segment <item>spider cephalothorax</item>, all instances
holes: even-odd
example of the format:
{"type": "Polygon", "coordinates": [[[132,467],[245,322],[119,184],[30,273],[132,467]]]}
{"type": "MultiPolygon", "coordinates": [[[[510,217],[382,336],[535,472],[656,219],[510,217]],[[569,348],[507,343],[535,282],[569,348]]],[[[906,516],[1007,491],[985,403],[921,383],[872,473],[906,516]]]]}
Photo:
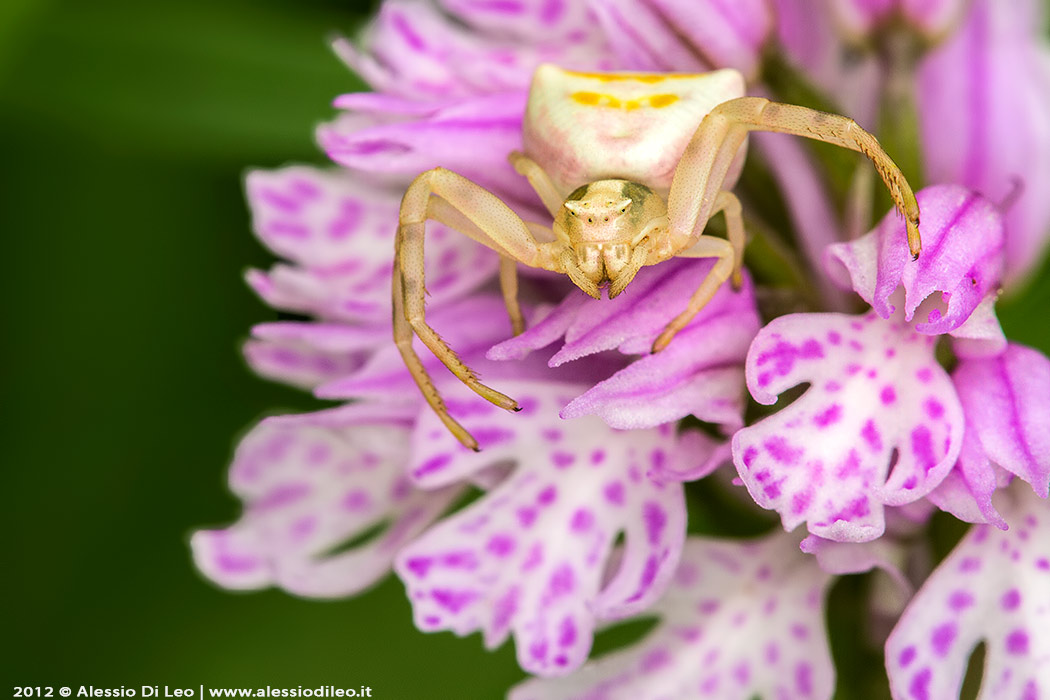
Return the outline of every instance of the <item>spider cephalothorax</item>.
{"type": "Polygon", "coordinates": [[[621,293],[642,266],[657,264],[676,256],[717,259],[681,313],[669,323],[653,344],[654,353],[664,348],[729,279],[738,286],[745,239],[740,203],[730,191],[740,171],[749,131],[772,131],[804,136],[861,152],[872,161],[906,220],[911,253],[919,255],[918,206],[909,184],[875,139],[849,118],[744,95],[744,81],[734,69],[701,74],[624,73],[579,73],[544,64],[535,72],[523,124],[524,153],[510,153],[510,162],[529,181],[552,217],[548,224],[525,222],[495,195],[457,174],[439,167],[419,175],[409,187],[401,204],[393,283],[394,337],[402,356],[430,405],[464,445],[477,449],[476,440],[451,417],[411,344],[414,334],[460,379],[482,396],[507,410],[518,410],[517,402],[481,383],[425,321],[423,249],[426,219],[438,220],[500,253],[500,281],[514,330],[519,334],[524,326],[516,296],[518,263],[566,274],[581,290],[598,299],[604,286],[610,299],[621,293]],[[726,217],[727,239],[703,235],[708,220],[720,211],[726,217]]]}
{"type": "Polygon", "coordinates": [[[652,247],[650,238],[667,227],[666,205],[654,191],[645,185],[624,180],[602,180],[579,187],[570,194],[554,218],[553,230],[557,240],[564,242],[565,248],[559,257],[572,281],[591,297],[601,298],[600,289],[607,284],[609,299],[617,296],[646,262],[652,247]]]}

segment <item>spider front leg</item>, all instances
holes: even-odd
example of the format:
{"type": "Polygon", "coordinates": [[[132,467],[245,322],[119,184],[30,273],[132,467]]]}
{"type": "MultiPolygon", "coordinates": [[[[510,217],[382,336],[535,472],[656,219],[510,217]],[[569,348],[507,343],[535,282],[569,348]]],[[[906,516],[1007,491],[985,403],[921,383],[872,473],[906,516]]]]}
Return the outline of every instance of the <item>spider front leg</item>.
{"type": "Polygon", "coordinates": [[[679,331],[683,329],[710,300],[725,281],[731,277],[734,289],[739,290],[742,285],[741,271],[745,234],[742,221],[742,210],[739,200],[732,193],[722,190],[715,198],[712,214],[722,211],[726,219],[728,240],[702,235],[692,247],[677,252],[675,257],[708,258],[717,258],[716,263],[691,297],[685,310],[669,322],[653,344],[651,351],[655,353],[664,349],[679,331]]]}
{"type": "MultiPolygon", "coordinates": [[[[392,289],[394,339],[405,363],[428,403],[459,441],[471,449],[479,449],[476,440],[450,416],[435,386],[412,345],[412,338],[415,334],[460,380],[485,399],[506,410],[520,411],[516,401],[481,383],[476,376],[425,321],[424,237],[426,219],[433,219],[444,223],[501,254],[501,277],[506,298],[509,291],[505,259],[539,267],[547,267],[552,253],[537,243],[526,224],[496,196],[460,175],[438,167],[417,177],[408,188],[401,205],[396,242],[392,289]]],[[[513,305],[507,302],[513,324],[520,325],[520,314],[515,297],[513,305]]]]}

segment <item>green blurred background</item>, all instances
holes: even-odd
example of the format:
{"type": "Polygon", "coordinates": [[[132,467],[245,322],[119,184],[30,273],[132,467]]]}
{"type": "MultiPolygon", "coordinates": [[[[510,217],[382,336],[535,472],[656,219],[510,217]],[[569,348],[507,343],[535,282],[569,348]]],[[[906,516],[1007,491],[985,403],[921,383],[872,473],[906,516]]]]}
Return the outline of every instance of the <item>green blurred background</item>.
{"type": "MultiPolygon", "coordinates": [[[[276,591],[231,595],[199,578],[190,561],[186,539],[192,528],[232,521],[239,507],[225,489],[225,471],[236,437],[264,413],[315,407],[306,395],[253,377],[237,351],[251,324],[276,318],[241,282],[246,266],[267,266],[272,259],[251,236],[240,183],[247,167],[324,161],[312,142],[312,125],[331,115],[330,98],[363,87],[328,51],[325,37],[354,29],[373,7],[334,0],[197,0],[62,2],[7,0],[0,4],[0,227],[3,243],[1,286],[4,303],[2,451],[5,483],[4,640],[2,697],[10,697],[12,685],[215,686],[371,685],[377,698],[498,697],[521,675],[509,644],[492,655],[482,651],[480,639],[416,633],[401,586],[392,578],[358,599],[327,603],[299,600],[276,591]]],[[[1050,278],[1045,274],[1002,312],[1004,324],[1013,338],[1049,349],[1050,278]]],[[[833,618],[844,697],[881,674],[851,640],[859,619],[833,618]]],[[[833,594],[852,599],[862,584],[848,579],[833,594]]]]}

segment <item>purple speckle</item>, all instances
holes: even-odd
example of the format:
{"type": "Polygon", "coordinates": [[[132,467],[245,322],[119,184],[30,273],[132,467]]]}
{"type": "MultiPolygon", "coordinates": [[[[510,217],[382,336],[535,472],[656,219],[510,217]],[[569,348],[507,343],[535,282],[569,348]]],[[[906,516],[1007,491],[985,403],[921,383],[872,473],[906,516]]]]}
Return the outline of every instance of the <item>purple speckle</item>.
{"type": "Polygon", "coordinates": [[[948,599],[948,605],[950,609],[957,612],[965,609],[973,605],[974,601],[973,597],[968,591],[962,590],[955,590],[948,599]]]}
{"type": "Polygon", "coordinates": [[[557,469],[564,469],[572,465],[575,461],[576,457],[571,453],[560,451],[556,451],[551,454],[551,461],[557,469]]]}
{"type": "Polygon", "coordinates": [[[758,455],[758,449],[752,445],[747,447],[744,451],[742,458],[743,464],[745,468],[750,468],[750,467],[754,460],[758,455]]]}
{"type": "Polygon", "coordinates": [[[1050,571],[1050,561],[1046,558],[1041,558],[1036,561],[1035,565],[1037,569],[1045,571],[1050,571]]]}
{"type": "Polygon", "coordinates": [[[944,406],[939,401],[931,397],[926,399],[924,406],[926,413],[930,419],[936,420],[941,418],[945,412],[944,406]]]}
{"type": "Polygon", "coordinates": [[[791,510],[794,515],[800,515],[808,509],[812,501],[813,495],[813,491],[808,489],[797,493],[792,497],[791,510]]]}
{"type": "Polygon", "coordinates": [[[592,452],[590,456],[590,461],[592,465],[599,465],[605,460],[606,454],[604,450],[599,449],[592,452]]]}
{"type": "Polygon", "coordinates": [[[507,556],[512,553],[515,547],[515,542],[514,538],[506,534],[498,534],[491,537],[486,546],[486,550],[496,556],[502,558],[507,556]]]}
{"type": "Polygon", "coordinates": [[[895,389],[891,386],[887,385],[882,388],[880,395],[880,400],[885,405],[893,404],[896,400],[896,394],[895,389]]]}
{"type": "Polygon", "coordinates": [[[947,622],[935,628],[931,636],[931,643],[934,651],[937,656],[942,657],[946,656],[957,635],[957,627],[955,622],[947,622]]]}
{"type": "Polygon", "coordinates": [[[569,647],[573,645],[577,638],[577,631],[575,623],[572,617],[566,616],[562,621],[560,627],[558,644],[564,648],[569,647]]]}
{"type": "Polygon", "coordinates": [[[927,367],[921,369],[916,372],[916,376],[919,381],[923,383],[929,383],[933,377],[933,373],[931,369],[927,367]]]}
{"type": "Polygon", "coordinates": [[[419,467],[412,472],[414,477],[418,478],[439,471],[451,462],[452,458],[451,454],[444,453],[432,457],[427,460],[419,467]]]}
{"type": "Polygon", "coordinates": [[[925,425],[920,425],[913,430],[911,434],[911,445],[912,451],[915,455],[920,467],[927,473],[937,465],[937,459],[933,450],[931,431],[925,425]]]}
{"type": "Polygon", "coordinates": [[[975,557],[966,557],[960,562],[959,569],[963,572],[973,572],[979,570],[981,566],[981,560],[975,557]]]}
{"type": "Polygon", "coordinates": [[[609,502],[615,505],[622,505],[624,502],[624,488],[622,483],[618,481],[614,481],[605,486],[603,492],[605,499],[609,502]]]}
{"type": "Polygon", "coordinates": [[[930,668],[925,667],[914,676],[909,686],[909,690],[910,696],[916,700],[929,700],[929,684],[931,679],[932,673],[930,668]]]}
{"type": "Polygon", "coordinates": [[[575,586],[575,578],[571,567],[567,564],[562,564],[552,574],[548,585],[551,596],[556,597],[571,593],[575,586]]]}
{"type": "Polygon", "coordinates": [[[514,614],[517,610],[518,604],[519,591],[517,587],[513,587],[504,595],[495,602],[493,610],[493,628],[498,631],[506,629],[509,625],[514,614]]]}
{"type": "Polygon", "coordinates": [[[261,562],[257,559],[253,557],[239,556],[234,555],[227,552],[219,555],[216,562],[220,570],[228,574],[239,574],[252,571],[259,567],[261,562]]]}
{"type": "Polygon", "coordinates": [[[880,433],[873,420],[869,418],[864,425],[861,432],[861,436],[872,452],[880,452],[883,446],[880,433]]]}
{"type": "Polygon", "coordinates": [[[573,516],[570,525],[571,529],[577,533],[587,532],[592,526],[594,522],[594,517],[591,511],[585,508],[581,508],[576,511],[573,516]]]}
{"type": "Polygon", "coordinates": [[[802,696],[809,696],[813,693],[812,678],[812,668],[810,664],[806,662],[801,662],[796,666],[795,673],[795,680],[798,691],[802,696]]]}
{"type": "Polygon", "coordinates": [[[1005,641],[1007,652],[1013,655],[1026,655],[1029,650],[1029,638],[1027,632],[1022,629],[1015,629],[1007,637],[1005,641]]]}
{"type": "Polygon", "coordinates": [[[667,665],[671,659],[669,652],[664,647],[659,647],[647,653],[642,659],[640,663],[640,669],[642,673],[650,673],[659,669],[667,665]]]}
{"type": "Polygon", "coordinates": [[[354,489],[346,494],[342,502],[343,509],[353,512],[365,510],[372,504],[372,500],[367,491],[360,489],[354,489]]]}
{"type": "Polygon", "coordinates": [[[765,658],[768,664],[775,664],[780,658],[778,644],[771,642],[765,647],[765,658]]]}
{"type": "Polygon", "coordinates": [[[735,666],[732,672],[733,678],[741,685],[746,685],[750,679],[750,671],[748,663],[744,661],[735,666]]]}
{"type": "Polygon", "coordinates": [[[537,495],[537,504],[541,506],[547,506],[553,503],[557,496],[557,489],[552,485],[546,488],[537,495]]]}
{"type": "Polygon", "coordinates": [[[803,453],[803,449],[792,447],[783,437],[775,436],[765,441],[763,445],[769,454],[778,462],[782,464],[789,465],[797,464],[803,453]]]}
{"type": "Polygon", "coordinates": [[[831,405],[821,412],[814,416],[813,421],[818,428],[825,428],[839,421],[842,415],[842,406],[836,403],[831,405]]]}
{"type": "Polygon", "coordinates": [[[667,522],[667,516],[663,509],[655,503],[651,502],[646,502],[643,507],[643,515],[649,543],[655,545],[659,543],[664,528],[667,522]]]}
{"type": "Polygon", "coordinates": [[[827,338],[828,342],[833,345],[837,345],[840,344],[842,339],[841,334],[835,331],[828,332],[827,338]]]}
{"type": "Polygon", "coordinates": [[[478,597],[477,593],[468,590],[462,591],[456,591],[448,589],[436,589],[432,591],[431,596],[437,604],[455,614],[459,613],[462,609],[471,603],[478,597]]]}
{"type": "Polygon", "coordinates": [[[906,668],[916,658],[916,648],[910,644],[902,650],[899,656],[898,661],[901,668],[906,668]]]}
{"type": "Polygon", "coordinates": [[[532,659],[539,661],[545,661],[547,654],[547,642],[543,640],[534,643],[529,646],[529,653],[532,659]]]}
{"type": "Polygon", "coordinates": [[[561,430],[554,428],[545,428],[541,433],[542,437],[549,442],[558,442],[563,438],[563,434],[561,430]]]}
{"type": "Polygon", "coordinates": [[[537,515],[536,509],[531,507],[522,507],[516,510],[516,514],[519,524],[523,527],[530,527],[535,522],[537,515]]]}
{"type": "Polygon", "coordinates": [[[1020,606],[1021,598],[1020,592],[1016,589],[1011,589],[1004,594],[1001,601],[1002,608],[1007,611],[1011,611],[1016,609],[1020,606]]]}

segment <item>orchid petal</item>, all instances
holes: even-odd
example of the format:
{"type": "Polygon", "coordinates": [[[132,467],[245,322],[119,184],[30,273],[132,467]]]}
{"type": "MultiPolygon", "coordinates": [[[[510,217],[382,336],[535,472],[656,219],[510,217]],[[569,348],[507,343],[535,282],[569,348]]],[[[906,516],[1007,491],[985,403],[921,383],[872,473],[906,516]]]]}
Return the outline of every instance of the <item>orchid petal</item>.
{"type": "Polygon", "coordinates": [[[252,330],[253,338],[245,344],[243,351],[248,362],[257,373],[265,377],[307,389],[351,373],[360,368],[374,351],[390,343],[390,329],[383,326],[351,326],[335,324],[282,322],[256,325],[252,330]]]}
{"type": "Polygon", "coordinates": [[[298,416],[292,421],[269,419],[256,426],[239,444],[230,473],[230,487],[246,504],[241,520],[226,529],[197,531],[190,540],[196,564],[207,577],[226,588],[255,589],[275,585],[298,595],[313,597],[338,597],[360,592],[380,579],[389,571],[397,550],[426,527],[448,507],[461,489],[456,487],[426,492],[418,491],[404,475],[409,428],[401,422],[364,416],[336,427],[326,418],[316,425],[307,417],[298,416]],[[347,541],[386,520],[392,523],[376,538],[346,551],[331,553],[347,541]]]}
{"type": "Polygon", "coordinates": [[[968,421],[966,426],[958,462],[939,485],[927,496],[928,500],[939,508],[966,522],[992,525],[1005,530],[1007,525],[992,503],[992,497],[997,488],[1004,485],[999,475],[1002,471],[991,464],[984,452],[974,426],[968,421]]]}
{"type": "Polygon", "coordinates": [[[946,185],[925,188],[916,195],[922,214],[923,253],[913,262],[907,244],[904,221],[891,211],[873,231],[856,241],[828,246],[827,267],[833,278],[845,288],[850,286],[884,318],[890,318],[896,309],[890,298],[901,284],[905,289],[904,318],[911,322],[921,302],[938,290],[947,308],[931,310],[928,319],[919,320],[915,327],[920,333],[939,334],[955,330],[967,320],[985,297],[998,287],[1002,263],[1003,231],[1002,221],[994,205],[978,195],[959,186],[946,185]]]}
{"type": "Polygon", "coordinates": [[[566,422],[557,417],[558,408],[579,388],[556,383],[530,382],[510,387],[524,409],[515,416],[500,410],[458,384],[441,388],[451,409],[453,405],[465,428],[477,437],[484,450],[478,454],[462,447],[428,409],[421,415],[413,435],[410,473],[420,486],[428,488],[454,483],[492,465],[511,462],[517,466],[509,477],[479,501],[439,524],[401,552],[395,567],[407,587],[417,626],[424,630],[450,629],[461,636],[480,629],[489,648],[497,646],[513,632],[520,666],[534,674],[559,675],[573,670],[587,658],[596,621],[632,615],[650,605],[667,585],[678,560],[685,532],[685,506],[681,485],[659,481],[649,475],[665,468],[682,473],[707,457],[698,451],[705,443],[686,437],[675,438],[671,427],[618,433],[593,417],[566,422]],[[624,553],[614,575],[605,573],[617,534],[625,533],[624,553]]]}
{"type": "MultiPolygon", "coordinates": [[[[247,186],[256,232],[274,252],[287,257],[299,266],[277,265],[268,273],[250,271],[247,281],[263,299],[275,307],[310,314],[326,319],[389,323],[390,308],[390,283],[400,192],[365,184],[355,176],[298,166],[272,171],[254,171],[248,175],[247,186]]],[[[499,256],[459,233],[432,221],[427,230],[427,288],[435,305],[464,294],[495,274],[499,256]]]]}
{"type": "Polygon", "coordinates": [[[971,652],[982,639],[986,645],[983,680],[979,698],[1036,698],[1050,686],[1050,515],[1046,503],[1025,489],[1011,489],[999,506],[1011,529],[1003,533],[987,525],[975,526],[926,581],[907,608],[886,644],[886,663],[894,699],[958,698],[971,652]]]}
{"type": "Polygon", "coordinates": [[[528,43],[548,42],[554,39],[576,43],[583,43],[597,33],[593,14],[587,3],[568,0],[519,0],[515,2],[493,2],[489,0],[439,0],[441,6],[477,29],[499,35],[509,34],[528,43]]]}
{"type": "Polygon", "coordinates": [[[1006,351],[997,357],[962,360],[953,375],[957,391],[968,420],[976,433],[983,451],[994,463],[1028,482],[1040,497],[1046,498],[1050,489],[1050,405],[1050,359],[1036,350],[1011,343],[1006,351]]]}
{"type": "Polygon", "coordinates": [[[830,540],[860,542],[877,538],[884,532],[884,505],[900,505],[920,499],[937,485],[956,461],[963,436],[963,413],[950,379],[933,357],[934,338],[913,333],[906,325],[883,321],[873,312],[861,317],[832,314],[794,314],[775,319],[758,334],[748,354],[746,369],[748,389],[759,403],[772,404],[782,392],[805,381],[811,386],[798,400],[764,420],[737,432],[733,440],[734,464],[752,496],[760,506],[777,510],[788,530],[807,520],[810,532],[830,540]]]}
{"type": "MultiPolygon", "coordinates": [[[[446,98],[527,89],[534,71],[540,63],[549,62],[580,69],[612,68],[604,40],[592,26],[588,32],[579,26],[582,3],[569,3],[553,33],[550,26],[541,41],[524,41],[491,39],[470,31],[428,3],[387,1],[380,6],[378,14],[359,43],[339,39],[333,45],[341,59],[377,91],[413,99],[446,98]]],[[[487,15],[498,22],[506,3],[477,3],[470,0],[449,0],[445,3],[452,12],[461,13],[468,22],[484,24],[487,15]]],[[[504,20],[507,29],[519,34],[528,31],[527,23],[517,22],[510,25],[504,20]]],[[[554,13],[538,6],[532,14],[541,23],[554,13]]],[[[523,3],[517,3],[516,8],[527,9],[523,3]]]]}
{"type": "Polygon", "coordinates": [[[1004,205],[1006,279],[1013,282],[1033,270],[1050,238],[1050,196],[1050,159],[1041,156],[1050,152],[1050,124],[1045,115],[1050,112],[1050,52],[1043,33],[1043,5],[1035,0],[996,1],[974,0],[963,24],[950,39],[927,54],[918,69],[917,94],[923,155],[929,181],[961,183],[1004,205]]]}
{"type": "Polygon", "coordinates": [[[824,597],[831,577],[797,551],[797,539],[781,534],[750,543],[688,538],[677,572],[665,595],[650,609],[661,621],[641,642],[591,662],[570,677],[555,679],[531,679],[513,688],[509,696],[511,700],[551,700],[589,698],[612,700],[635,698],[710,698],[720,700],[749,700],[753,698],[831,698],[835,675],[824,629],[824,597]]]}
{"type": "Polygon", "coordinates": [[[690,296],[712,265],[711,261],[680,260],[642,269],[625,293],[613,300],[594,300],[572,292],[564,302],[526,332],[491,348],[487,357],[497,360],[518,359],[563,337],[566,341],[550,360],[551,367],[615,348],[625,354],[647,354],[630,366],[598,384],[569,404],[562,416],[600,415],[614,428],[650,427],[691,414],[704,420],[736,428],[741,424],[742,404],[738,368],[759,325],[750,279],[738,293],[726,284],[662,353],[648,355],[653,342],[668,322],[684,309],[690,296]]]}

